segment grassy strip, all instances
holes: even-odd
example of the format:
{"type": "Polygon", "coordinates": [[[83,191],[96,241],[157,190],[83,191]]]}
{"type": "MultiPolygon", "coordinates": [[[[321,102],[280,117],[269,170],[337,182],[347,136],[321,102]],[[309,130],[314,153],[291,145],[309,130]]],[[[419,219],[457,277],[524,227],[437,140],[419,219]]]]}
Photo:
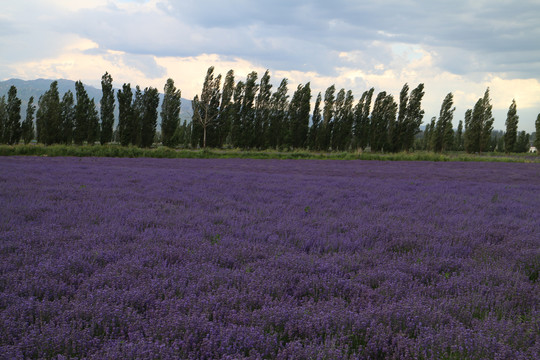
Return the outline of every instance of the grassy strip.
{"type": "Polygon", "coordinates": [[[263,151],[244,151],[235,149],[227,150],[212,149],[198,150],[183,149],[177,150],[165,147],[146,149],[135,147],[124,147],[117,145],[96,145],[92,146],[58,145],[47,146],[43,145],[0,145],[0,156],[28,155],[35,156],[63,156],[86,157],[127,157],[134,158],[138,157],[161,158],[241,158],[264,159],[323,159],[346,160],[371,160],[394,161],[469,161],[514,162],[540,162],[540,156],[519,154],[502,156],[498,154],[484,154],[478,155],[459,152],[442,154],[422,151],[409,153],[371,153],[331,152],[327,153],[304,151],[280,152],[271,150],[263,151]]]}

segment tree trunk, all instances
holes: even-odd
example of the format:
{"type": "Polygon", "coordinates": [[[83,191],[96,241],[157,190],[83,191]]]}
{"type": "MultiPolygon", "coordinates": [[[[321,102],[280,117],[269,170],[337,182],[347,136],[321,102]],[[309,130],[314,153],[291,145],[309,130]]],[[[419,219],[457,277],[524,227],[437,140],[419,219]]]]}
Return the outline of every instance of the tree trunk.
{"type": "Polygon", "coordinates": [[[204,126],[203,129],[203,148],[206,148],[206,126],[204,126]]]}

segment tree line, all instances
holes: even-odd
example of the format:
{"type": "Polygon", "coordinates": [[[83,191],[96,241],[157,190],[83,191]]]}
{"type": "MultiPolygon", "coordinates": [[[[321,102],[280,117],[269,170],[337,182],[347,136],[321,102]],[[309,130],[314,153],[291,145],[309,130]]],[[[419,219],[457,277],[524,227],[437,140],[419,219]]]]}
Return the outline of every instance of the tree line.
{"type": "MultiPolygon", "coordinates": [[[[21,104],[15,85],[10,88],[7,95],[0,98],[0,142],[8,144],[28,143],[34,139],[43,144],[107,144],[113,142],[126,146],[149,147],[159,142],[168,147],[220,148],[231,147],[246,149],[297,149],[350,151],[360,149],[381,152],[393,152],[423,149],[438,152],[453,150],[464,150],[470,153],[489,151],[495,148],[509,152],[527,151],[530,139],[526,131],[518,132],[517,106],[514,99],[508,111],[505,134],[493,133],[492,106],[488,88],[472,109],[467,109],[455,132],[452,123],[454,115],[453,94],[449,93],[442,102],[439,117],[433,117],[422,133],[420,129],[424,114],[421,104],[425,91],[422,82],[411,90],[408,84],[404,84],[397,99],[383,90],[375,96],[374,88],[364,91],[356,104],[351,90],[339,89],[332,85],[316,96],[313,112],[311,108],[312,95],[310,83],[300,84],[289,97],[288,79],[283,79],[273,92],[268,69],[259,80],[256,72],[249,73],[245,80],[236,81],[234,71],[230,70],[222,81],[222,75],[214,73],[214,67],[210,67],[206,74],[201,92],[192,99],[192,121],[180,120],[181,92],[170,78],[166,81],[160,113],[158,109],[160,100],[157,88],[132,88],[130,83],[125,83],[115,94],[112,76],[106,72],[101,78],[102,96],[98,108],[94,99],[90,99],[81,80],[75,83],[75,95],[69,90],[60,98],[57,81],[53,81],[49,89],[40,97],[36,107],[33,96],[29,99],[25,119],[21,121],[21,104]],[[114,129],[116,104],[118,104],[118,123],[114,129]],[[161,133],[156,131],[159,114],[161,118],[161,133]]],[[[537,135],[540,129],[540,113],[535,123],[537,135]]],[[[540,140],[537,136],[535,145],[540,148],[540,140]]]]}

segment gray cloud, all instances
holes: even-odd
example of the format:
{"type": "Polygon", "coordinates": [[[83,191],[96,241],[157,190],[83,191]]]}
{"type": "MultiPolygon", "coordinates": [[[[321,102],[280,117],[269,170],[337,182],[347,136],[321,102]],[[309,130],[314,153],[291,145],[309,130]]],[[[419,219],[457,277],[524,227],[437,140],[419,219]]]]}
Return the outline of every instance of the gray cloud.
{"type": "Polygon", "coordinates": [[[336,76],[336,69],[343,66],[361,69],[365,72],[378,73],[374,65],[385,64],[398,70],[405,65],[399,55],[391,51],[390,44],[402,43],[421,47],[433,53],[436,67],[456,74],[476,76],[481,73],[501,73],[503,77],[537,78],[540,49],[536,44],[540,35],[540,27],[536,25],[540,14],[540,3],[535,0],[515,2],[457,0],[450,2],[403,0],[370,1],[338,0],[327,2],[276,0],[269,2],[242,0],[221,1],[183,0],[158,1],[156,7],[142,6],[128,11],[111,1],[100,7],[72,12],[54,7],[46,3],[32,0],[23,4],[9,3],[8,13],[17,15],[16,8],[23,7],[17,19],[4,16],[0,23],[0,46],[14,50],[3,54],[3,63],[54,56],[63,46],[67,35],[71,34],[90,39],[98,44],[100,51],[117,50],[136,56],[128,64],[156,78],[163,72],[149,56],[197,56],[203,54],[218,54],[225,58],[239,57],[260,66],[280,70],[315,71],[324,76],[336,76]],[[340,52],[355,52],[354,59],[340,57],[340,52]]]}
{"type": "Polygon", "coordinates": [[[280,70],[316,71],[325,75],[333,75],[336,67],[348,65],[337,55],[341,52],[362,51],[366,58],[355,65],[362,66],[391,61],[392,54],[383,45],[397,42],[419,45],[437,52],[437,65],[443,69],[460,74],[483,72],[504,72],[526,77],[537,76],[537,65],[534,60],[539,58],[540,50],[532,49],[540,34],[536,19],[540,17],[540,6],[537,1],[523,1],[515,3],[455,1],[449,2],[392,1],[362,2],[341,0],[322,4],[309,1],[275,1],[268,3],[241,0],[227,1],[171,1],[159,3],[156,10],[149,12],[127,12],[110,3],[107,7],[82,11],[59,22],[58,30],[75,32],[96,42],[103,48],[123,51],[136,54],[151,54],[159,56],[194,56],[207,53],[241,57],[260,65],[280,70]],[[375,41],[382,46],[374,46],[375,41]]]}

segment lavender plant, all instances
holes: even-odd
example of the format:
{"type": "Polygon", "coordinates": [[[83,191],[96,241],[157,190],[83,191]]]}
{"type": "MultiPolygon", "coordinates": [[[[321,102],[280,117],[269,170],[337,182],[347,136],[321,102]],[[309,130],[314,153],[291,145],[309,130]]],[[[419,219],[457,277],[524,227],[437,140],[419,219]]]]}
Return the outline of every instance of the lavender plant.
{"type": "Polygon", "coordinates": [[[536,164],[259,160],[242,160],[1,157],[0,168],[0,358],[9,359],[217,359],[539,359],[540,350],[540,293],[539,288],[540,246],[538,206],[540,199],[540,166],[536,164]]]}

